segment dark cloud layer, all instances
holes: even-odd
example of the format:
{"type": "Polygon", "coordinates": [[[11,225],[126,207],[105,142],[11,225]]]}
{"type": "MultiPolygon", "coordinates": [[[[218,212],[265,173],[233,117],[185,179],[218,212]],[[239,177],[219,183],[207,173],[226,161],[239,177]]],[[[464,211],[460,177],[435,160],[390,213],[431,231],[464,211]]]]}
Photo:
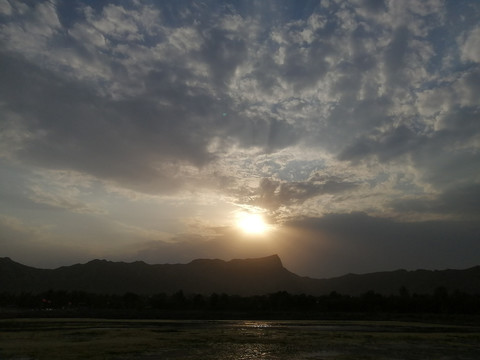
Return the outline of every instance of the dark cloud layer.
{"type": "Polygon", "coordinates": [[[186,96],[179,102],[188,104],[188,108],[183,109],[170,106],[159,107],[154,101],[146,99],[113,100],[100,97],[87,87],[58,77],[51,73],[18,59],[2,56],[2,72],[7,78],[2,79],[2,97],[7,100],[11,111],[21,114],[26,126],[33,135],[19,153],[19,157],[27,161],[54,168],[69,168],[86,172],[101,178],[112,179],[124,185],[134,187],[146,191],[162,191],[163,187],[170,189],[175,186],[173,179],[168,178],[173,174],[163,174],[161,162],[187,162],[200,166],[209,161],[210,156],[205,149],[206,140],[202,135],[207,124],[184,120],[190,116],[199,116],[205,103],[201,94],[186,96]],[[9,77],[15,79],[14,86],[10,86],[9,77]],[[52,106],[51,99],[56,103],[52,106]]]}

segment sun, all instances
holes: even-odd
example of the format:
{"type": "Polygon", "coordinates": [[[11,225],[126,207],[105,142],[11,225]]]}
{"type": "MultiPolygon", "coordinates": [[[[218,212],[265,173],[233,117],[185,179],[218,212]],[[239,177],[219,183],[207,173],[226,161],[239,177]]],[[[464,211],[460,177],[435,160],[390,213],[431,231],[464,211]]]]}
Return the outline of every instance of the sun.
{"type": "Polygon", "coordinates": [[[246,233],[251,234],[263,234],[268,230],[268,226],[261,214],[251,213],[241,213],[238,217],[237,223],[238,227],[246,233]]]}

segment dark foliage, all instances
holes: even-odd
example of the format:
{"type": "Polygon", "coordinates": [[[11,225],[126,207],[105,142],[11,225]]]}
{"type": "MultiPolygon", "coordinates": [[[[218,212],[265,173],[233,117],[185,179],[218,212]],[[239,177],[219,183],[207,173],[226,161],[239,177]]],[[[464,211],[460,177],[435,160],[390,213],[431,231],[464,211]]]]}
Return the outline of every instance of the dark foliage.
{"type": "Polygon", "coordinates": [[[166,314],[170,312],[178,314],[184,312],[202,314],[228,313],[233,314],[255,314],[300,315],[337,313],[359,313],[374,314],[378,313],[401,314],[480,314],[480,294],[474,295],[457,291],[449,293],[445,288],[437,288],[433,294],[411,294],[403,286],[396,295],[385,296],[370,290],[360,296],[344,295],[334,292],[328,295],[316,296],[301,294],[292,294],[283,291],[261,296],[239,296],[213,293],[208,296],[197,294],[184,294],[181,290],[171,295],[161,293],[150,296],[140,295],[129,292],[122,295],[89,293],[81,291],[50,291],[37,294],[29,293],[13,294],[0,292],[0,307],[4,309],[18,309],[40,311],[52,311],[63,310],[71,314],[80,313],[90,310],[110,310],[122,312],[135,311],[153,314],[166,314]]]}

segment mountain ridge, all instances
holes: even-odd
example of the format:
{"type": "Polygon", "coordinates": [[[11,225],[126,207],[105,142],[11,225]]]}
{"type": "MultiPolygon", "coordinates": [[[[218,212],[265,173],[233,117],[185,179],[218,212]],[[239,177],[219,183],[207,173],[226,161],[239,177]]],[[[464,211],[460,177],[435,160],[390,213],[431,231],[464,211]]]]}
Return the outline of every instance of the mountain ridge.
{"type": "Polygon", "coordinates": [[[338,277],[326,279],[317,279],[299,276],[286,269],[278,255],[272,255],[260,258],[223,260],[217,259],[195,259],[186,264],[148,264],[142,261],[129,262],[115,262],[102,259],[95,259],[83,264],[77,264],[51,269],[40,269],[18,263],[9,258],[0,258],[0,292],[18,293],[23,292],[37,293],[50,290],[81,291],[119,294],[129,292],[141,294],[172,293],[182,290],[186,293],[197,293],[201,294],[222,293],[247,296],[252,295],[260,295],[282,291],[315,295],[322,295],[334,292],[349,295],[359,295],[369,291],[374,291],[385,295],[396,294],[402,286],[412,293],[432,293],[438,288],[442,287],[450,291],[460,291],[480,295],[480,265],[462,270],[451,269],[443,270],[418,270],[408,271],[403,269],[365,274],[348,274],[338,277]]]}

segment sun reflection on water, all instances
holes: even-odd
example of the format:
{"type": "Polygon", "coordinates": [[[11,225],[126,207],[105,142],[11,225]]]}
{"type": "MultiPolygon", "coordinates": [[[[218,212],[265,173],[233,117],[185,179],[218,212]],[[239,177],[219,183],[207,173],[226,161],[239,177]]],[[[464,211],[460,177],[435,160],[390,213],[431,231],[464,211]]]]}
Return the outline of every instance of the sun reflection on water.
{"type": "Polygon", "coordinates": [[[256,321],[246,321],[241,325],[251,328],[270,328],[271,326],[271,324],[266,322],[256,321]]]}

